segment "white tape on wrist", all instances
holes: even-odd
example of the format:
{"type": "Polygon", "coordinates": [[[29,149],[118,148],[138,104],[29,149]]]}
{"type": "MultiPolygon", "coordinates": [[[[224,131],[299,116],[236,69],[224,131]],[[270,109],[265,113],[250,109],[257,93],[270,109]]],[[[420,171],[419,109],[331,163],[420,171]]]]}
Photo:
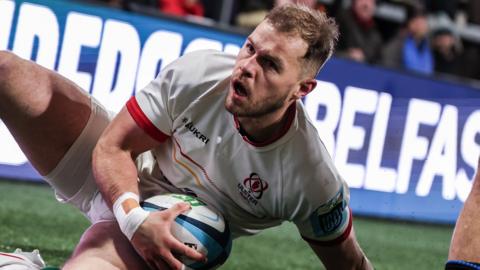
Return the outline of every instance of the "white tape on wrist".
{"type": "Polygon", "coordinates": [[[148,216],[149,212],[141,208],[139,204],[139,197],[137,194],[130,192],[126,192],[117,199],[113,205],[113,211],[120,228],[124,235],[130,240],[131,240],[134,234],[139,227],[145,220],[148,216]]]}

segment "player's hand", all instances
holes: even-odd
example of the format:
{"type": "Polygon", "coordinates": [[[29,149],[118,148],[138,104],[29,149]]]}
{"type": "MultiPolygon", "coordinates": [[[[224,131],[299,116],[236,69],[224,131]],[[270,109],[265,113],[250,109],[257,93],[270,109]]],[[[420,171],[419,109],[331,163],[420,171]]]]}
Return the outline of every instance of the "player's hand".
{"type": "Polygon", "coordinates": [[[177,254],[184,255],[194,260],[201,261],[205,260],[205,256],[201,253],[185,245],[174,237],[171,232],[171,227],[176,217],[182,213],[189,210],[191,206],[187,203],[178,203],[168,209],[161,211],[151,212],[147,218],[140,226],[133,236],[131,241],[135,249],[152,269],[167,269],[167,265],[172,269],[183,269],[183,264],[178,259],[174,257],[173,253],[177,254]]]}

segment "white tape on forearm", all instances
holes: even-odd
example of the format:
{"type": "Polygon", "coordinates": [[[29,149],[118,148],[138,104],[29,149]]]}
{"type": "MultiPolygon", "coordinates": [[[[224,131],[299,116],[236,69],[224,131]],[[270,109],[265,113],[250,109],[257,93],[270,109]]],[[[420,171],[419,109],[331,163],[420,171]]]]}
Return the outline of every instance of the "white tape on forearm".
{"type": "Polygon", "coordinates": [[[149,212],[143,209],[139,206],[129,210],[127,214],[123,208],[123,204],[126,200],[131,199],[135,200],[138,204],[139,200],[139,196],[137,194],[130,192],[126,192],[117,199],[113,205],[113,211],[118,223],[121,230],[126,237],[131,240],[134,234],[141,224],[142,224],[149,214],[149,212]]]}

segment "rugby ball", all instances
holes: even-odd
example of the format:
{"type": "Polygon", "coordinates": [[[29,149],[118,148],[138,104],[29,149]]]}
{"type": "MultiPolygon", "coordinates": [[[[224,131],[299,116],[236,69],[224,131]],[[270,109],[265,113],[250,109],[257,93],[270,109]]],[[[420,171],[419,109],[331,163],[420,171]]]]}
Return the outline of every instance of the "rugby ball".
{"type": "Polygon", "coordinates": [[[221,214],[208,207],[206,204],[195,197],[183,194],[164,194],[148,198],[140,204],[146,211],[161,211],[169,208],[177,203],[186,202],[191,205],[191,210],[179,215],[172,226],[172,233],[178,240],[204,254],[207,256],[207,262],[198,262],[183,256],[177,257],[189,269],[197,270],[198,269],[215,269],[224,263],[230,254],[232,243],[231,234],[228,225],[221,214]]]}

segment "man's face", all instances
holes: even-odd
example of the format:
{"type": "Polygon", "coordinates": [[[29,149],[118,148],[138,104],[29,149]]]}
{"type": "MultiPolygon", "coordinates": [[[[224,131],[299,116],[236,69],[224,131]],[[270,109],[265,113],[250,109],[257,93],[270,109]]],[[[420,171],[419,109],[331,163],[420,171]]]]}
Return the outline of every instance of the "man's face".
{"type": "Polygon", "coordinates": [[[355,12],[361,19],[366,21],[371,19],[373,17],[376,7],[376,5],[375,0],[356,0],[354,1],[353,2],[353,8],[355,12]]]}
{"type": "Polygon", "coordinates": [[[410,32],[417,39],[422,39],[427,35],[429,30],[427,18],[425,16],[421,15],[411,19],[408,24],[408,28],[410,32]]]}
{"type": "Polygon", "coordinates": [[[272,25],[265,21],[256,28],[248,38],[238,54],[231,78],[229,91],[225,101],[225,106],[228,111],[240,117],[260,117],[277,111],[290,105],[292,100],[297,99],[300,91],[301,75],[301,59],[306,52],[307,48],[307,43],[297,35],[281,33],[275,30],[272,25]]]}

